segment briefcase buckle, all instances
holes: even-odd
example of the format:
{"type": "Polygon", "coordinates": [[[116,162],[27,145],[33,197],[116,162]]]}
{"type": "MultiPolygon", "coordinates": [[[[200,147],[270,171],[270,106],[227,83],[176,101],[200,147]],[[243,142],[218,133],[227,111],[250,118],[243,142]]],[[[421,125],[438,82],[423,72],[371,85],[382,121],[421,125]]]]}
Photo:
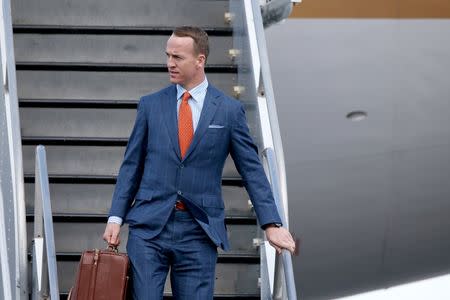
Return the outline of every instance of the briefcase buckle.
{"type": "Polygon", "coordinates": [[[118,250],[117,246],[116,246],[109,244],[107,248],[107,250],[115,253],[118,254],[119,250],[118,250]]]}

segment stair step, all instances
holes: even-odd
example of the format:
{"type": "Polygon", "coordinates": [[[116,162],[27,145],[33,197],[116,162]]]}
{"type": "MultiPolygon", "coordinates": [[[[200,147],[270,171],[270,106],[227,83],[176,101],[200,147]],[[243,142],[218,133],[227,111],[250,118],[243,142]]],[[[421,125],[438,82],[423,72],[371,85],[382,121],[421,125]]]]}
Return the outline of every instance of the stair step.
{"type": "MultiPolygon", "coordinates": [[[[112,199],[112,195],[114,190],[114,184],[72,184],[50,183],[50,194],[52,205],[52,211],[56,214],[108,214],[112,199]]],[[[222,193],[226,210],[226,215],[249,217],[254,216],[254,212],[248,205],[248,201],[249,197],[244,188],[235,186],[222,186],[222,193]]],[[[34,209],[34,183],[25,183],[25,189],[26,209],[31,213],[34,209]]]]}
{"type": "MultiPolygon", "coordinates": [[[[76,35],[80,34],[105,35],[164,35],[168,36],[171,35],[176,26],[116,26],[104,25],[100,26],[78,25],[66,25],[62,26],[56,25],[37,25],[13,24],[13,34],[41,34],[45,35],[52,34],[72,34],[76,35]]],[[[202,26],[202,29],[206,31],[209,37],[220,36],[233,36],[233,28],[227,27],[202,26]]]]}
{"type": "Polygon", "coordinates": [[[162,26],[172,27],[186,24],[199,26],[214,27],[229,27],[224,21],[224,13],[229,10],[229,1],[219,1],[189,0],[185,1],[171,0],[154,0],[150,1],[140,0],[80,0],[76,1],[42,0],[38,1],[16,0],[12,4],[13,25],[45,25],[68,26],[129,26],[144,27],[149,26],[153,27],[162,26]]]}
{"type": "MultiPolygon", "coordinates": [[[[250,294],[225,294],[223,295],[219,294],[215,294],[213,298],[213,300],[227,300],[236,299],[255,300],[259,300],[261,295],[257,294],[252,295],[250,294]]],[[[60,293],[60,300],[67,300],[68,294],[69,293],[60,293]]],[[[163,297],[163,300],[170,300],[175,299],[170,295],[165,294],[163,297]]]]}
{"type": "MultiPolygon", "coordinates": [[[[68,174],[63,175],[53,175],[49,176],[49,183],[68,184],[115,184],[117,179],[115,175],[86,175],[68,174]]],[[[243,187],[243,182],[241,178],[234,178],[222,177],[222,186],[234,186],[243,187]]],[[[24,175],[25,183],[34,183],[35,179],[34,174],[30,173],[25,173],[24,175]]]]}
{"type": "MultiPolygon", "coordinates": [[[[232,295],[239,294],[252,296],[259,295],[258,279],[260,266],[257,264],[221,263],[217,263],[216,267],[215,294],[222,295],[232,295]]],[[[76,271],[78,266],[78,261],[58,261],[57,264],[59,284],[60,292],[67,293],[74,283],[76,271]]],[[[169,279],[168,281],[167,279],[164,291],[166,295],[170,295],[171,291],[169,279]]]]}
{"type": "MultiPolygon", "coordinates": [[[[108,215],[106,214],[98,214],[94,213],[78,214],[72,213],[56,214],[54,213],[52,217],[53,222],[64,223],[106,223],[108,215]]],[[[229,215],[225,217],[225,224],[242,225],[256,225],[257,221],[254,216],[242,215],[229,215]]],[[[28,211],[26,218],[27,222],[34,222],[34,215],[32,211],[28,211]]]]}
{"type": "Polygon", "coordinates": [[[136,108],[126,109],[104,108],[55,108],[21,107],[19,111],[20,112],[21,126],[23,141],[28,144],[33,144],[33,140],[39,143],[47,143],[46,139],[54,144],[59,140],[65,143],[70,140],[95,144],[102,144],[101,143],[113,145],[117,142],[117,145],[126,146],[129,137],[133,128],[136,117],[136,108]]]}
{"type": "Polygon", "coordinates": [[[128,142],[128,138],[117,138],[81,137],[42,137],[38,136],[34,137],[26,136],[22,136],[22,145],[33,145],[31,146],[39,145],[43,145],[76,146],[126,146],[128,142]]]}
{"type": "MultiPolygon", "coordinates": [[[[167,39],[171,35],[97,35],[53,34],[49,35],[35,34],[14,34],[15,57],[17,64],[25,66],[30,63],[35,63],[46,64],[53,63],[107,65],[144,66],[150,66],[154,65],[158,67],[162,66],[165,70],[166,59],[165,50],[167,39]]],[[[210,54],[208,58],[208,66],[216,67],[221,64],[223,68],[233,63],[228,55],[228,50],[232,48],[232,37],[221,37],[212,36],[210,39],[210,54]]]]}
{"type": "MultiPolygon", "coordinates": [[[[28,237],[31,242],[33,230],[35,147],[39,143],[46,146],[60,286],[62,299],[66,299],[68,290],[72,286],[81,250],[106,247],[102,237],[118,172],[135,118],[137,102],[141,96],[157,91],[170,84],[167,72],[165,52],[166,41],[175,27],[181,25],[195,25],[207,30],[211,43],[210,55],[206,69],[208,81],[232,97],[238,76],[252,76],[244,70],[240,71],[227,54],[233,43],[233,29],[224,20],[224,13],[229,11],[229,0],[188,0],[184,1],[170,0],[81,0],[75,1],[43,0],[37,1],[16,0],[12,3],[13,26],[23,148],[28,237]]],[[[232,251],[226,253],[219,249],[214,299],[260,299],[259,278],[259,249],[253,246],[253,239],[260,234],[254,211],[248,204],[248,195],[243,187],[243,181],[229,157],[225,165],[222,181],[222,193],[225,203],[226,223],[232,251]]],[[[248,122],[252,132],[258,133],[257,106],[245,104],[253,89],[247,88],[239,98],[246,106],[248,122]]],[[[128,227],[123,225],[121,251],[125,251],[128,227]]],[[[170,283],[166,282],[164,299],[172,299],[170,283]]],[[[257,143],[260,137],[254,136],[257,143]]]]}
{"type": "MultiPolygon", "coordinates": [[[[61,222],[57,217],[54,223],[55,245],[57,252],[76,253],[80,253],[87,249],[99,248],[100,249],[105,248],[106,245],[102,238],[106,223],[106,217],[104,217],[100,223],[80,222],[61,222]]],[[[242,225],[238,224],[227,224],[229,241],[232,249],[223,255],[222,261],[235,262],[241,259],[243,264],[245,260],[254,262],[254,256],[259,257],[258,249],[253,247],[253,240],[257,235],[257,228],[254,224],[250,225],[246,224],[242,225]]],[[[126,252],[126,244],[128,236],[128,226],[124,225],[121,231],[121,244],[119,248],[121,252],[126,252]]],[[[33,223],[28,217],[27,228],[29,244],[30,248],[33,235],[33,223]]],[[[221,249],[219,253],[224,253],[221,249]]]]}
{"type": "MultiPolygon", "coordinates": [[[[119,147],[113,146],[109,147],[95,146],[73,146],[69,147],[61,146],[46,146],[46,155],[49,175],[64,175],[73,174],[95,176],[117,176],[125,151],[125,147],[119,147]]],[[[25,174],[33,174],[35,169],[35,146],[23,146],[23,169],[25,174]]],[[[223,172],[223,176],[229,178],[241,178],[236,169],[233,161],[229,156],[226,161],[223,172]]]]}
{"type": "MultiPolygon", "coordinates": [[[[154,72],[163,72],[167,73],[167,66],[164,64],[152,64],[114,63],[78,62],[68,62],[64,63],[58,62],[18,62],[16,65],[16,71],[73,71],[102,72],[147,72],[145,73],[154,72]]],[[[230,64],[213,64],[205,66],[205,71],[208,73],[237,73],[237,67],[230,64]]]]}
{"type": "MultiPolygon", "coordinates": [[[[157,91],[170,84],[167,72],[111,72],[67,71],[27,71],[23,70],[17,72],[18,97],[26,99],[58,99],[62,101],[65,99],[93,100],[128,101],[135,103],[142,96],[157,91]]],[[[232,94],[236,80],[237,74],[210,73],[206,74],[209,82],[226,93],[232,94]]]]}
{"type": "Polygon", "coordinates": [[[107,109],[111,108],[118,109],[132,109],[136,110],[138,102],[138,100],[122,100],[86,99],[47,99],[23,98],[19,100],[19,107],[55,108],[86,108],[99,109],[97,108],[107,109]]]}
{"type": "MultiPolygon", "coordinates": [[[[226,263],[247,264],[260,264],[260,256],[257,254],[248,254],[234,253],[224,252],[219,249],[217,263],[221,263],[226,264],[226,263]]],[[[56,257],[57,261],[79,261],[81,257],[81,252],[57,252],[56,257]]],[[[119,246],[118,248],[120,252],[126,253],[125,249],[126,249],[125,242],[124,245],[119,246]]],[[[88,248],[91,249],[106,249],[106,245],[105,243],[99,248],[88,248]]],[[[32,258],[32,255],[33,254],[29,253],[28,258],[31,262],[32,258]]]]}
{"type": "Polygon", "coordinates": [[[22,137],[66,137],[81,137],[86,138],[90,137],[98,139],[121,139],[126,145],[135,121],[136,115],[136,109],[106,109],[44,108],[20,108],[20,114],[22,133],[22,137]]]}

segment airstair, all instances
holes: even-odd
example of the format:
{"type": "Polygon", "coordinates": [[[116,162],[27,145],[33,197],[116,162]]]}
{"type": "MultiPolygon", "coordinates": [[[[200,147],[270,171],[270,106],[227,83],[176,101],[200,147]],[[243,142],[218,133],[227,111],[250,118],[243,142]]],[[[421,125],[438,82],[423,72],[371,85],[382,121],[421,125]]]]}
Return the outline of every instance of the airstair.
{"type": "MultiPolygon", "coordinates": [[[[74,278],[81,251],[91,248],[106,248],[102,238],[116,178],[135,118],[137,102],[142,95],[156,91],[169,84],[165,63],[165,44],[174,27],[188,24],[203,27],[210,37],[211,52],[206,69],[208,80],[218,88],[242,101],[246,109],[250,129],[261,151],[270,146],[273,154],[263,156],[269,171],[282,161],[282,147],[276,148],[276,132],[271,129],[270,104],[266,104],[266,90],[261,89],[263,79],[261,64],[252,57],[259,48],[255,38],[253,45],[248,36],[256,33],[255,23],[262,25],[261,15],[245,15],[261,8],[251,1],[195,0],[184,1],[166,0],[81,0],[75,1],[43,0],[37,1],[15,0],[11,3],[23,163],[28,258],[31,263],[35,201],[35,153],[37,145],[45,145],[53,220],[59,289],[62,300],[66,298],[74,278]]],[[[242,180],[230,157],[224,169],[222,182],[231,251],[219,253],[216,275],[215,299],[262,299],[273,293],[273,286],[286,290],[285,278],[273,270],[273,258],[260,230],[242,180]],[[273,277],[278,276],[281,286],[273,277]]],[[[120,251],[125,251],[127,230],[122,230],[120,251]]],[[[165,298],[171,299],[170,282],[166,281],[165,298]]],[[[286,191],[281,191],[280,202],[286,202],[286,191]]],[[[283,164],[274,174],[285,173],[283,164]]],[[[284,6],[292,1],[282,1],[284,6]]],[[[271,178],[272,184],[279,178],[271,178]]],[[[281,175],[281,190],[284,183],[281,175]]]]}

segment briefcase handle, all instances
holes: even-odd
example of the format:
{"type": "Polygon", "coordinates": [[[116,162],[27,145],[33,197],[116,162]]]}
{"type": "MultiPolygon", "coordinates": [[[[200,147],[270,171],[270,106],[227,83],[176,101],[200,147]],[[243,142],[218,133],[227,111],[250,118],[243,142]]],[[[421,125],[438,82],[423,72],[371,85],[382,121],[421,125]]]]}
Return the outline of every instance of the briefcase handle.
{"type": "Polygon", "coordinates": [[[109,243],[106,250],[116,253],[116,254],[119,253],[118,247],[114,245],[110,244],[109,243]]]}

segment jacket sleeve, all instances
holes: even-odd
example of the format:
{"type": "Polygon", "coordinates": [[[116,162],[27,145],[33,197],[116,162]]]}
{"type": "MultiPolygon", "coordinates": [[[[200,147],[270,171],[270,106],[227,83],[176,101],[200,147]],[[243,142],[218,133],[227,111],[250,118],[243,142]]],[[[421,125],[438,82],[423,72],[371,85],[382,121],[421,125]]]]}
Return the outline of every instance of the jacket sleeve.
{"type": "Polygon", "coordinates": [[[247,123],[244,110],[240,102],[235,113],[236,118],[232,127],[231,137],[230,152],[239,173],[242,177],[244,185],[249,195],[255,209],[258,220],[261,227],[270,223],[281,223],[281,222],[269,183],[258,155],[258,150],[251,137],[247,123]]]}
{"type": "Polygon", "coordinates": [[[141,98],[138,105],[135,123],[126,148],[123,161],[119,170],[114,192],[109,216],[116,216],[124,219],[136,194],[140,184],[143,172],[147,149],[148,131],[148,127],[144,98],[141,98]]]}

